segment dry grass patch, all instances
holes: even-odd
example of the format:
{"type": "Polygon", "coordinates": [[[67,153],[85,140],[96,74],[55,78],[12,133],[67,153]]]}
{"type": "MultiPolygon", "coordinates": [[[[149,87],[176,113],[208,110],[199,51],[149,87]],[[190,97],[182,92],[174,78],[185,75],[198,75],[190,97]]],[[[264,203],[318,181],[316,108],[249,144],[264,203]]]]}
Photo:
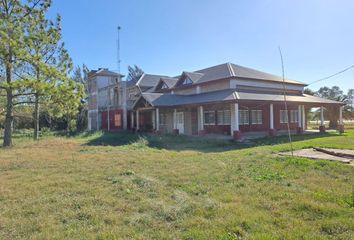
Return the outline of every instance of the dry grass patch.
{"type": "MultiPolygon", "coordinates": [[[[195,138],[160,136],[140,136],[121,133],[117,134],[98,134],[69,138],[47,138],[35,143],[28,139],[19,139],[14,149],[0,149],[0,239],[225,239],[351,239],[354,229],[353,194],[354,168],[331,162],[287,157],[277,157],[272,154],[289,148],[282,138],[260,140],[244,145],[232,142],[205,140],[195,138]]],[[[294,147],[299,149],[311,146],[321,146],[354,149],[354,133],[344,135],[330,134],[317,137],[295,137],[294,147]]]]}

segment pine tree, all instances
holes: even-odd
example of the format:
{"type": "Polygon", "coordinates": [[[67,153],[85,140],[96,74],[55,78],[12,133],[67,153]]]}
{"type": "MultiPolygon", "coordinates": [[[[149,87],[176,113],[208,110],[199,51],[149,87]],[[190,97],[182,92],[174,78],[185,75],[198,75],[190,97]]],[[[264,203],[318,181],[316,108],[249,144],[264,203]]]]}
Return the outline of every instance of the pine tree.
{"type": "Polygon", "coordinates": [[[17,71],[23,67],[24,60],[30,55],[24,50],[24,39],[25,35],[24,26],[30,19],[31,14],[36,11],[37,8],[41,7],[41,1],[28,1],[24,4],[23,1],[13,0],[8,0],[6,1],[0,1],[0,49],[0,68],[1,74],[4,79],[0,84],[0,88],[5,91],[6,97],[4,128],[4,135],[3,146],[8,147],[12,146],[12,139],[13,117],[14,105],[18,98],[23,95],[22,92],[24,82],[20,80],[16,77],[17,71]]]}
{"type": "Polygon", "coordinates": [[[58,15],[55,22],[46,19],[46,13],[51,4],[50,0],[45,0],[46,8],[41,9],[34,14],[36,20],[30,21],[26,25],[26,32],[30,33],[25,39],[26,48],[29,53],[31,53],[31,57],[28,61],[30,73],[29,74],[35,79],[30,86],[34,100],[34,111],[33,115],[34,121],[34,132],[33,136],[36,141],[39,137],[39,125],[40,103],[44,96],[52,94],[52,90],[56,87],[57,81],[61,81],[66,79],[66,72],[71,69],[72,63],[70,58],[61,40],[61,17],[58,15]]]}
{"type": "Polygon", "coordinates": [[[137,82],[144,73],[144,72],[141,68],[136,65],[133,66],[135,67],[128,66],[128,72],[127,81],[132,81],[137,82]]]}
{"type": "Polygon", "coordinates": [[[0,42],[0,73],[4,72],[3,76],[4,81],[0,82],[0,88],[6,92],[6,101],[4,131],[4,139],[3,146],[7,147],[12,146],[12,139],[13,117],[14,107],[22,105],[34,104],[35,133],[33,138],[38,139],[39,120],[39,109],[40,101],[53,104],[56,107],[61,106],[65,109],[57,109],[53,115],[57,115],[64,111],[71,116],[75,113],[76,104],[79,104],[82,96],[81,92],[82,84],[73,84],[68,75],[72,65],[69,55],[61,41],[60,17],[58,17],[55,23],[47,20],[45,15],[51,4],[51,0],[29,0],[25,1],[11,0],[0,1],[0,42]],[[58,104],[54,99],[60,102],[66,99],[65,103],[58,104]],[[67,106],[72,104],[72,108],[67,106]]]}

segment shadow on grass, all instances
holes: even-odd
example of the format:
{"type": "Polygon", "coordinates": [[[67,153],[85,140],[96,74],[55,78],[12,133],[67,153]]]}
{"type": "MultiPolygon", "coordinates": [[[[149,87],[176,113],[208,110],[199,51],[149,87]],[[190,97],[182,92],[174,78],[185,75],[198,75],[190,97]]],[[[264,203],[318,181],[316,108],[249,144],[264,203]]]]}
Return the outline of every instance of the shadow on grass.
{"type": "MultiPolygon", "coordinates": [[[[181,135],[177,136],[171,135],[166,135],[138,134],[127,132],[116,132],[112,133],[104,132],[99,134],[95,133],[83,135],[88,139],[87,145],[94,146],[127,146],[131,145],[140,146],[147,146],[152,148],[178,151],[193,150],[207,153],[212,152],[220,152],[238,149],[243,149],[258,146],[274,145],[288,143],[289,141],[288,136],[268,137],[240,142],[229,140],[212,139],[192,136],[181,135]]],[[[338,136],[338,134],[330,133],[318,134],[297,136],[295,135],[291,137],[293,142],[313,139],[318,138],[338,136]]]]}

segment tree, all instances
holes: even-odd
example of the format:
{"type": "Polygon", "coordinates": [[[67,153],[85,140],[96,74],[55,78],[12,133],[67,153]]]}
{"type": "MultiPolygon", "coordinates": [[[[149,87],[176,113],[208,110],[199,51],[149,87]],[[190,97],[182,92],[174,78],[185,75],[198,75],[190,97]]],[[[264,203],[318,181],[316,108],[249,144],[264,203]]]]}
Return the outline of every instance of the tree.
{"type": "Polygon", "coordinates": [[[36,0],[21,1],[15,0],[0,1],[0,4],[0,53],[0,71],[4,73],[4,80],[0,84],[0,89],[4,89],[6,96],[5,118],[4,123],[4,135],[3,146],[6,147],[12,146],[13,109],[18,97],[23,96],[22,91],[24,82],[18,79],[14,75],[17,70],[22,68],[24,61],[28,56],[28,52],[24,51],[24,38],[26,34],[24,30],[26,22],[33,21],[30,16],[40,8],[45,8],[46,6],[44,1],[36,0]]]}
{"type": "Polygon", "coordinates": [[[33,138],[38,141],[40,125],[39,124],[40,106],[43,96],[50,95],[55,87],[56,87],[57,81],[64,81],[67,79],[66,72],[72,68],[72,63],[68,53],[64,47],[64,43],[61,40],[61,17],[58,15],[55,22],[46,19],[46,13],[51,4],[52,3],[48,0],[44,2],[47,3],[46,8],[41,9],[34,14],[36,21],[29,21],[26,25],[25,31],[29,33],[25,38],[26,51],[29,52],[31,57],[28,61],[29,74],[34,79],[28,87],[30,88],[28,94],[33,93],[33,99],[34,109],[33,113],[34,131],[33,138]]]}
{"type": "MultiPolygon", "coordinates": [[[[84,89],[85,97],[88,96],[88,76],[89,70],[85,64],[83,64],[82,69],[78,66],[75,68],[74,73],[72,79],[77,83],[82,84],[84,89]]],[[[82,99],[82,100],[79,106],[79,112],[76,119],[77,123],[77,128],[78,130],[82,130],[86,129],[88,120],[87,117],[87,112],[88,112],[86,99],[82,99]]]]}
{"type": "MultiPolygon", "coordinates": [[[[71,86],[70,80],[67,76],[71,66],[71,60],[61,41],[60,17],[57,18],[56,24],[45,19],[45,15],[51,4],[51,0],[24,0],[24,1],[12,0],[0,1],[0,74],[3,75],[4,81],[0,82],[0,89],[5,90],[6,99],[3,146],[7,147],[12,146],[12,132],[14,116],[14,107],[19,106],[33,104],[35,105],[34,115],[37,122],[35,128],[38,134],[38,116],[40,100],[44,102],[56,104],[52,102],[53,96],[57,99],[64,98],[69,95],[77,92],[76,88],[64,86],[71,86]]],[[[77,98],[67,99],[66,104],[73,104],[74,108],[77,103],[77,98]]],[[[58,112],[62,112],[59,108],[58,112]]]]}
{"type": "Polygon", "coordinates": [[[136,65],[135,64],[132,68],[129,64],[128,68],[128,72],[127,81],[132,81],[137,82],[144,73],[144,72],[141,68],[136,65]]]}
{"type": "Polygon", "coordinates": [[[349,107],[351,112],[353,112],[354,110],[354,89],[348,89],[348,91],[347,95],[349,107]]]}
{"type": "Polygon", "coordinates": [[[317,93],[315,92],[309,88],[306,88],[304,91],[305,94],[313,96],[317,93]]]}
{"type": "Polygon", "coordinates": [[[47,102],[49,111],[51,115],[57,118],[65,117],[67,122],[67,134],[70,131],[76,130],[76,121],[75,116],[78,114],[81,101],[85,96],[83,83],[78,83],[71,79],[67,80],[69,81],[64,81],[62,84],[58,85],[54,92],[50,97],[47,102]]]}

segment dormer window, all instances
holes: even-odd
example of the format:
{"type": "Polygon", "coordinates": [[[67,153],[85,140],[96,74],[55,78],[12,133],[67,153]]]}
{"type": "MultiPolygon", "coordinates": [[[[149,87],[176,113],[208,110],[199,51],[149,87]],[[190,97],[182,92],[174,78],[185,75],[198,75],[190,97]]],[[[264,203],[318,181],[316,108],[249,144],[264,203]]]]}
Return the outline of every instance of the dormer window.
{"type": "Polygon", "coordinates": [[[182,85],[188,85],[193,84],[193,82],[190,78],[186,78],[183,82],[182,85]]]}
{"type": "Polygon", "coordinates": [[[168,89],[168,87],[165,82],[161,87],[161,89],[168,89]]]}

